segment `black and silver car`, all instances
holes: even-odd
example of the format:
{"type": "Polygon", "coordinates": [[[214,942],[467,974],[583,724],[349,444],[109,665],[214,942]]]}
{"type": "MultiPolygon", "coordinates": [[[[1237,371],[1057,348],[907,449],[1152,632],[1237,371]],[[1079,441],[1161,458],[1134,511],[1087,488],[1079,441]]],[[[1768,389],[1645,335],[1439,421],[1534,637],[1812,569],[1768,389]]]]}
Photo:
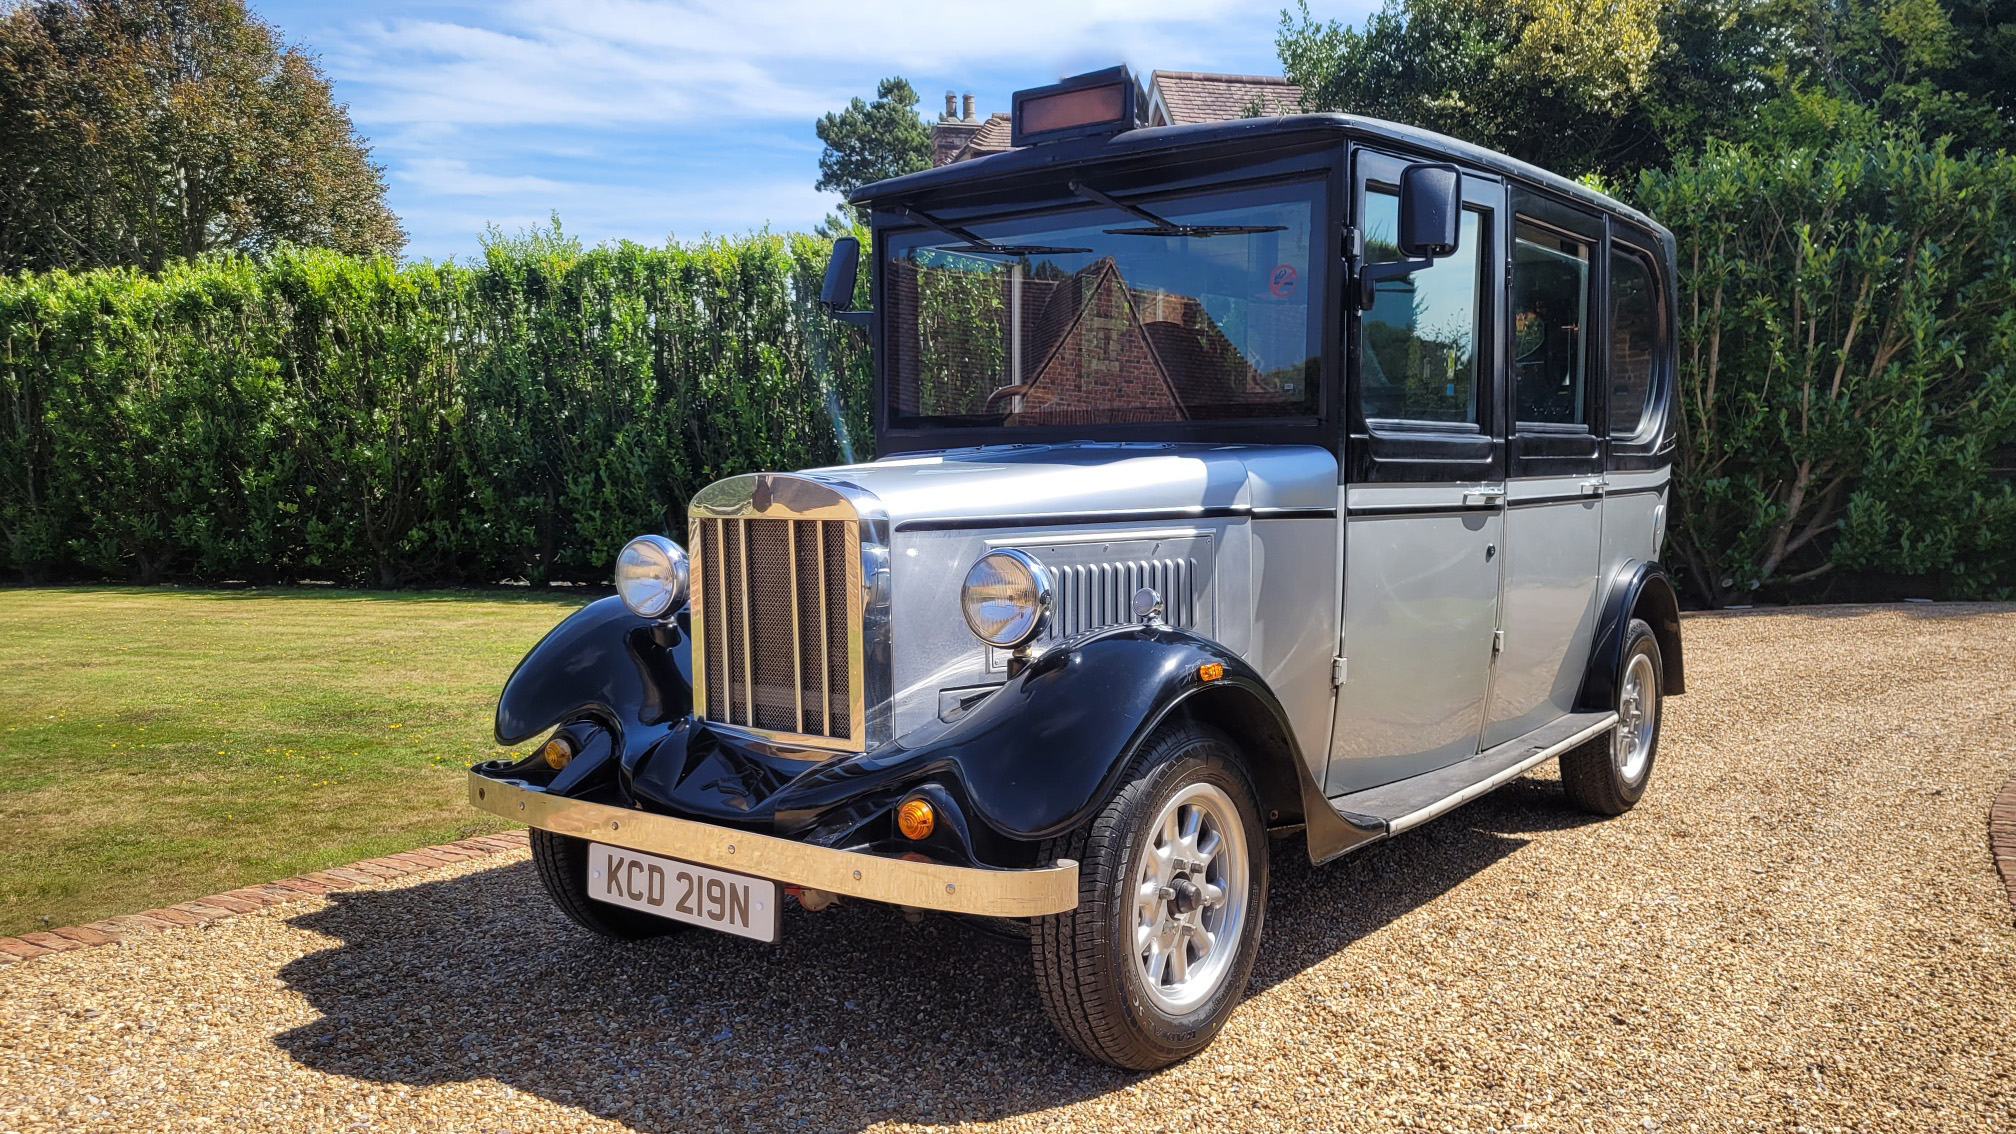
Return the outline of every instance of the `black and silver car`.
{"type": "Polygon", "coordinates": [[[1333,113],[1137,129],[1138,87],[1120,68],[1015,96],[1015,150],[869,185],[853,199],[872,219],[872,312],[853,310],[859,248],[841,241],[823,301],[873,339],[877,461],[843,467],[731,476],[694,496],[681,540],[644,534],[619,553],[615,596],[585,607],[533,648],[501,693],[496,737],[531,754],[473,769],[475,805],[529,825],[539,875],[558,906],[589,931],[626,939],[696,926],[775,941],[782,905],[861,900],[965,916],[1027,936],[1040,997],[1059,1032],[1089,1056],[1126,1068],[1159,1068],[1208,1045],[1243,993],[1262,932],[1271,855],[1303,849],[1317,863],[1419,825],[1557,757],[1568,802],[1606,816],[1631,809],[1652,777],[1663,698],[1684,688],[1676,599],[1660,566],[1673,442],[1675,244],[1665,228],[1613,199],[1505,156],[1409,127],[1333,113]]]}

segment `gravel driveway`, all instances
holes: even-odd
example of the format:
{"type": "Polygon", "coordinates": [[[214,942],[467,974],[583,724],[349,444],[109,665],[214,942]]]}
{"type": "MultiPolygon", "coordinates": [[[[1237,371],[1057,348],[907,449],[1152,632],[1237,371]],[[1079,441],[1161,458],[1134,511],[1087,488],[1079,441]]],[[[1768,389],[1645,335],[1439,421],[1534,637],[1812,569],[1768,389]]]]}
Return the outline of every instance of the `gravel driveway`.
{"type": "Polygon", "coordinates": [[[42,958],[0,970],[0,1130],[188,1129],[493,1131],[902,1128],[976,1121],[1013,1129],[1491,1130],[2016,1129],[2016,929],[1985,847],[1985,807],[2016,766],[2016,607],[1938,606],[1692,617],[1686,627],[1691,694],[1671,702],[1659,765],[1647,800],[1623,819],[1593,822],[1566,809],[1552,766],[1412,833],[1317,870],[1282,852],[1253,990],[1215,1047],[1158,1075],[1125,1075],[1078,1061],[1045,1026],[1019,948],[862,905],[788,915],[779,947],[705,934],[630,948],[594,942],[548,909],[522,853],[198,928],[42,958]]]}

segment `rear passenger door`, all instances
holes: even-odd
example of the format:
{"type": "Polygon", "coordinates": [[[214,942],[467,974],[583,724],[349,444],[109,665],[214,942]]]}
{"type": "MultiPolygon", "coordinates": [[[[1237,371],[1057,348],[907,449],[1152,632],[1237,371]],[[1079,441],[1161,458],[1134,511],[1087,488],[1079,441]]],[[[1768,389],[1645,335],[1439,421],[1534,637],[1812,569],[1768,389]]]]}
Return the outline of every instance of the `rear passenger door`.
{"type": "Polygon", "coordinates": [[[1572,711],[1594,628],[1602,542],[1605,429],[1594,426],[1601,404],[1596,381],[1604,239],[1603,219],[1550,195],[1516,187],[1512,189],[1507,328],[1510,417],[1500,644],[1494,667],[1482,749],[1507,741],[1572,711]]]}

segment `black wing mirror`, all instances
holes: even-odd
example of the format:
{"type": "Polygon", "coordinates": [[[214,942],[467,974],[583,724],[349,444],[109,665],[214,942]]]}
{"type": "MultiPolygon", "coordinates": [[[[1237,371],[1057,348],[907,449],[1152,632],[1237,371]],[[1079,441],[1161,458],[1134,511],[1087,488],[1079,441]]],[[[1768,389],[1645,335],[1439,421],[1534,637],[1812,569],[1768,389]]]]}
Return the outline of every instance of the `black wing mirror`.
{"type": "Polygon", "coordinates": [[[1432,265],[1434,260],[1452,255],[1458,250],[1462,194],[1461,173],[1454,165],[1418,163],[1403,168],[1400,184],[1398,247],[1405,260],[1362,265],[1360,272],[1360,309],[1369,309],[1375,301],[1377,284],[1382,280],[1399,278],[1432,265]]]}
{"type": "Polygon", "coordinates": [[[852,307],[859,264],[860,244],[856,237],[847,236],[835,239],[821,290],[820,305],[830,317],[865,329],[870,323],[873,313],[848,310],[852,307]]]}

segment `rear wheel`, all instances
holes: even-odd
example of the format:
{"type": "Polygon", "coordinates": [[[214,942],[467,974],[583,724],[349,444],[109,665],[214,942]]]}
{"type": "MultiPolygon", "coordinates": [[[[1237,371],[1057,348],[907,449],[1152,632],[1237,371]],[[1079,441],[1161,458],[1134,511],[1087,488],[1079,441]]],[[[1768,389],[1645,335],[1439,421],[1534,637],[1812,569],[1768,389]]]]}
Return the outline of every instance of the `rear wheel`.
{"type": "Polygon", "coordinates": [[[1133,763],[1120,790],[1084,828],[1044,845],[1044,858],[1073,858],[1080,862],[1080,900],[1073,911],[1038,919],[1032,939],[1034,968],[1046,1014],[1065,1039],[1090,1057],[1130,1070],[1155,1070],[1207,1047],[1244,995],[1260,938],[1268,878],[1268,848],[1252,783],[1233,745],[1219,733],[1194,725],[1178,725],[1156,734],[1133,763]]]}
{"type": "Polygon", "coordinates": [[[588,845],[587,841],[534,828],[529,831],[532,860],[544,888],[556,906],[572,921],[602,936],[620,940],[634,940],[663,935],[684,928],[677,923],[635,911],[591,900],[587,881],[588,845]]]}
{"type": "Polygon", "coordinates": [[[1628,627],[1623,660],[1616,685],[1617,723],[1607,741],[1597,740],[1561,757],[1562,781],[1569,800],[1583,810],[1599,815],[1618,816],[1636,805],[1649,783],[1656,754],[1662,706],[1663,664],[1656,639],[1647,622],[1633,618],[1628,627]]]}

